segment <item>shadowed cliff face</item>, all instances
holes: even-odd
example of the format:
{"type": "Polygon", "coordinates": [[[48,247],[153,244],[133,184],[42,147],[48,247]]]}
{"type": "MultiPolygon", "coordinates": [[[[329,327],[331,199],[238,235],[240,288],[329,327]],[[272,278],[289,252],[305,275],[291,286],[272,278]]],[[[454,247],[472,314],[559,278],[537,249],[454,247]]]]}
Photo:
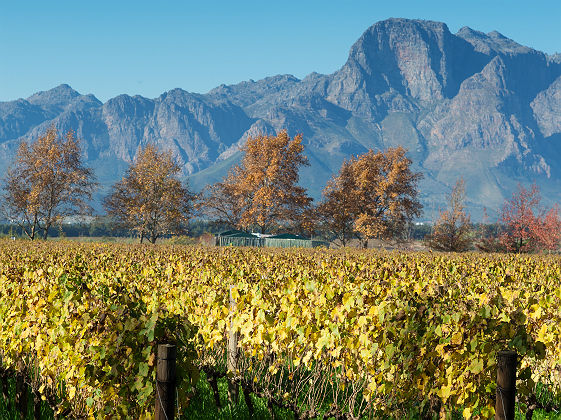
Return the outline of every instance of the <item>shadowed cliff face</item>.
{"type": "Polygon", "coordinates": [[[302,80],[287,74],[228,86],[222,85],[205,94],[193,94],[177,88],[153,99],[120,95],[102,104],[92,95],[81,95],[65,84],[20,100],[0,103],[0,171],[8,165],[21,138],[34,139],[52,124],[61,130],[74,129],[82,139],[87,162],[94,167],[104,188],[117,180],[144,144],[153,143],[172,151],[195,189],[220,179],[239,158],[239,148],[249,136],[288,129],[290,135],[302,133],[311,165],[302,171],[301,182],[317,198],[328,179],[346,157],[366,152],[370,148],[378,150],[401,145],[407,147],[416,169],[426,174],[421,186],[421,198],[425,205],[425,220],[433,217],[458,177],[463,176],[466,181],[468,204],[476,219],[484,208],[497,211],[518,183],[537,182],[548,204],[561,198],[561,55],[549,56],[519,44],[494,31],[487,34],[465,27],[453,35],[444,23],[418,20],[390,19],[369,27],[351,48],[347,62],[332,75],[311,74],[302,80]]]}

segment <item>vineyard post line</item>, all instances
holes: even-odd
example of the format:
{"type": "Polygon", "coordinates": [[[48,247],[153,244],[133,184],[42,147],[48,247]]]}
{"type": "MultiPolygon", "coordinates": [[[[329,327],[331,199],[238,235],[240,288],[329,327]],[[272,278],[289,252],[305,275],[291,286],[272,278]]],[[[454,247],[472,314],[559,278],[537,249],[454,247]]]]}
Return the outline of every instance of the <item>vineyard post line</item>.
{"type": "Polygon", "coordinates": [[[156,395],[155,398],[155,420],[173,420],[175,413],[176,383],[176,363],[177,353],[175,345],[167,344],[159,344],[157,351],[156,395]]]}
{"type": "Polygon", "coordinates": [[[514,420],[515,416],[516,378],[517,355],[516,351],[508,350],[498,351],[497,358],[497,385],[496,392],[495,415],[495,420],[514,420]]]}

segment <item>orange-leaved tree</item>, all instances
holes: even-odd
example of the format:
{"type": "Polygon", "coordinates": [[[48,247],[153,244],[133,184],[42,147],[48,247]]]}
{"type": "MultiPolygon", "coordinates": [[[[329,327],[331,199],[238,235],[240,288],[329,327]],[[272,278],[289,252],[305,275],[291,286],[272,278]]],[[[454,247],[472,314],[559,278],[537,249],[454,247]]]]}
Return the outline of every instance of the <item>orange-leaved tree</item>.
{"type": "Polygon", "coordinates": [[[55,127],[51,127],[34,142],[30,143],[24,140],[20,143],[15,160],[8,170],[5,179],[2,209],[5,216],[20,226],[25,233],[32,241],[40,231],[44,240],[47,238],[49,230],[53,224],[62,222],[66,216],[91,214],[91,208],[88,203],[96,186],[93,172],[83,165],[80,144],[72,130],[60,135],[55,127]]]}
{"type": "Polygon", "coordinates": [[[542,249],[549,251],[554,251],[558,249],[561,241],[561,220],[559,214],[559,207],[556,203],[545,215],[542,219],[539,228],[536,232],[536,236],[540,244],[542,249]]]}
{"type": "Polygon", "coordinates": [[[432,249],[440,251],[457,252],[461,252],[469,250],[472,246],[473,241],[472,234],[472,228],[469,215],[465,211],[464,203],[465,199],[465,183],[462,177],[457,181],[448,198],[448,209],[440,212],[439,218],[436,222],[431,233],[425,237],[425,244],[432,249]]]}
{"type": "Polygon", "coordinates": [[[354,196],[351,192],[355,189],[355,180],[353,172],[353,168],[349,161],[344,161],[338,175],[329,180],[323,192],[323,199],[317,208],[317,211],[321,225],[326,230],[329,235],[334,235],[340,245],[346,246],[351,239],[358,238],[354,225],[356,218],[356,204],[354,196]]]}
{"type": "Polygon", "coordinates": [[[558,207],[555,206],[547,212],[540,208],[541,197],[539,189],[535,183],[528,190],[518,183],[518,191],[513,193],[512,198],[506,201],[502,209],[501,216],[499,222],[504,225],[505,230],[498,238],[507,251],[521,253],[542,250],[556,250],[559,246],[561,231],[561,224],[558,213],[558,207]]]}
{"type": "Polygon", "coordinates": [[[323,192],[323,200],[319,207],[328,228],[340,238],[349,237],[352,222],[352,234],[357,236],[365,248],[370,238],[395,238],[404,233],[408,222],[420,215],[422,207],[417,198],[417,184],[422,175],[411,170],[411,160],[406,157],[406,150],[401,147],[387,149],[384,153],[371,151],[344,162],[338,174],[329,181],[323,192]]]}
{"type": "Polygon", "coordinates": [[[171,152],[160,152],[154,145],[148,145],[140,150],[134,163],[131,164],[122,180],[113,185],[111,192],[105,199],[103,204],[108,214],[113,217],[120,226],[138,232],[141,244],[146,237],[152,244],[164,234],[174,234],[186,232],[189,219],[192,213],[194,196],[178,178],[180,168],[173,158],[171,152]]]}
{"type": "Polygon", "coordinates": [[[306,190],[298,185],[300,167],[309,164],[304,152],[301,134],[290,139],[286,130],[282,130],[276,136],[268,135],[260,135],[249,138],[241,150],[244,154],[242,162],[231,169],[223,181],[207,188],[203,205],[206,213],[242,229],[257,229],[262,233],[297,227],[304,230],[312,199],[307,195],[306,190]]]}

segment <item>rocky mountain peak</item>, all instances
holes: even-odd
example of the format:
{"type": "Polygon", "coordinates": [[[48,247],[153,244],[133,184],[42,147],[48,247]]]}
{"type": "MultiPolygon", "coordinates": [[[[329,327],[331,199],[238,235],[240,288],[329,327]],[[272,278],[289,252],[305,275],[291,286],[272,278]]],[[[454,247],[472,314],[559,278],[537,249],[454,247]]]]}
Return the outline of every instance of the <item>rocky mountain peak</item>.
{"type": "Polygon", "coordinates": [[[463,27],[458,31],[456,35],[468,42],[479,52],[489,56],[500,54],[504,55],[525,54],[529,53],[533,51],[531,48],[519,44],[503,35],[497,31],[493,31],[486,34],[480,31],[474,30],[468,27],[463,27]]]}
{"type": "Polygon", "coordinates": [[[81,95],[67,84],[62,84],[47,91],[42,91],[34,94],[27,99],[30,103],[38,105],[51,104],[65,104],[70,102],[77,97],[81,95]]]}
{"type": "Polygon", "coordinates": [[[403,19],[389,19],[378,23],[368,28],[352,47],[346,64],[332,76],[328,91],[330,100],[346,109],[361,113],[365,116],[379,118],[392,111],[399,112],[408,112],[417,110],[419,103],[428,105],[454,97],[457,93],[463,80],[480,71],[490,59],[477,51],[470,43],[459,37],[451,34],[446,24],[439,22],[403,19]]]}
{"type": "Polygon", "coordinates": [[[49,90],[36,93],[28,98],[27,101],[31,104],[39,107],[50,113],[57,115],[73,105],[83,108],[91,105],[100,106],[101,102],[92,95],[82,95],[67,84],[62,84],[49,90]]]}
{"type": "Polygon", "coordinates": [[[392,89],[420,100],[429,101],[443,97],[450,77],[447,67],[447,51],[451,43],[451,35],[446,25],[438,22],[401,19],[389,19],[378,23],[370,27],[351,48],[348,62],[349,66],[357,65],[361,73],[367,76],[365,81],[372,93],[380,93],[392,89]]]}

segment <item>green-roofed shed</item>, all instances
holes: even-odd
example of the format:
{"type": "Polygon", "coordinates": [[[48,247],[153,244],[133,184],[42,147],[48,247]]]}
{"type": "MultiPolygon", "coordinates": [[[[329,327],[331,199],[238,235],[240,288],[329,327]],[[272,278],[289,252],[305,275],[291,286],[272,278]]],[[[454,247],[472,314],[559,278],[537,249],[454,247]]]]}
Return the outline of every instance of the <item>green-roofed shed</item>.
{"type": "Polygon", "coordinates": [[[263,246],[263,240],[249,233],[239,230],[229,230],[216,235],[216,246],[254,246],[259,247],[263,246]]]}
{"type": "Polygon", "coordinates": [[[216,235],[216,246],[240,246],[263,247],[278,247],[282,248],[293,247],[306,247],[329,246],[328,242],[318,241],[313,241],[305,238],[299,235],[287,233],[272,236],[262,237],[238,230],[229,230],[216,235]]]}
{"type": "Polygon", "coordinates": [[[238,230],[232,229],[234,230],[230,230],[219,233],[217,236],[230,236],[240,234],[245,234],[246,232],[239,230],[238,230]]]}
{"type": "Polygon", "coordinates": [[[287,239],[302,240],[306,240],[308,239],[304,237],[299,235],[288,233],[281,233],[283,234],[274,235],[267,238],[272,239],[287,239]]]}

